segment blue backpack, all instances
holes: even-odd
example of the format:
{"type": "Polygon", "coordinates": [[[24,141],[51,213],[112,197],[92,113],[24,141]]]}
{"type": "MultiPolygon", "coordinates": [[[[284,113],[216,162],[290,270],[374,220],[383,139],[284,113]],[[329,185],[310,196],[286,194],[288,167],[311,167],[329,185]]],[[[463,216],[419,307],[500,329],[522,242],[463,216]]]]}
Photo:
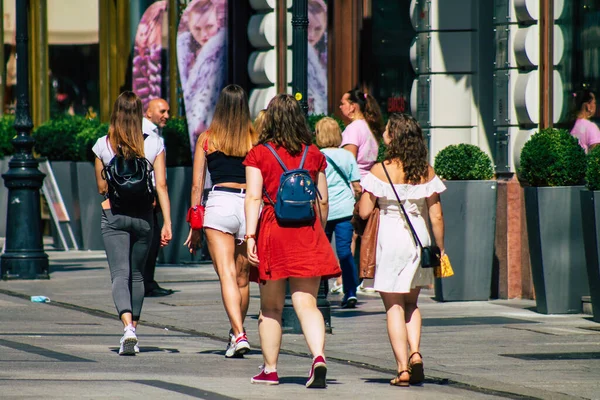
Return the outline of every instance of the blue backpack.
{"type": "Polygon", "coordinates": [[[291,170],[287,168],[272,146],[265,144],[278,161],[283,170],[280,180],[279,187],[275,203],[264,189],[264,192],[269,201],[274,208],[277,221],[281,224],[309,225],[313,223],[315,219],[315,208],[316,198],[319,194],[314,182],[308,171],[303,168],[308,151],[309,145],[305,147],[299,167],[291,170]]]}

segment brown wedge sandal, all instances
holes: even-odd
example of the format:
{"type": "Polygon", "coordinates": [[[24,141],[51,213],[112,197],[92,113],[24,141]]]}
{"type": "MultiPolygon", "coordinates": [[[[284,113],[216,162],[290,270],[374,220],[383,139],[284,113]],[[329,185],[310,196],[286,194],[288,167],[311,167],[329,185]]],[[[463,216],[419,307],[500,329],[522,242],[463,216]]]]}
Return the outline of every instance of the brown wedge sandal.
{"type": "Polygon", "coordinates": [[[422,384],[424,380],[424,368],[422,359],[422,355],[418,352],[415,352],[410,355],[408,364],[408,368],[410,375],[410,384],[416,385],[418,384],[422,384]],[[417,354],[421,359],[412,363],[412,358],[417,354]]]}
{"type": "Polygon", "coordinates": [[[398,373],[396,378],[392,379],[390,382],[391,385],[402,387],[407,387],[409,386],[410,376],[410,372],[407,370],[403,370],[398,373]],[[408,379],[403,379],[402,376],[404,373],[408,374],[408,379]]]}

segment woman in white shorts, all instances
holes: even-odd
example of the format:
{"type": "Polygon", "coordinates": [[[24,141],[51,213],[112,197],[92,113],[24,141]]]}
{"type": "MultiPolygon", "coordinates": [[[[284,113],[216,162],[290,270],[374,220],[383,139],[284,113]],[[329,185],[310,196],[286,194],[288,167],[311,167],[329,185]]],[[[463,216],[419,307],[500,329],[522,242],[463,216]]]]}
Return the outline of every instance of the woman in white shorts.
{"type": "MultiPolygon", "coordinates": [[[[245,167],[242,163],[256,138],[249,110],[247,95],[239,85],[229,85],[223,89],[218,100],[212,122],[208,130],[199,136],[195,150],[191,196],[191,205],[201,204],[207,168],[213,184],[205,204],[204,231],[215,270],[219,277],[223,302],[231,325],[230,338],[225,354],[227,358],[244,356],[250,349],[243,325],[249,305],[249,266],[246,256],[244,203],[246,187],[245,167]]],[[[201,232],[191,230],[185,244],[193,252],[200,246],[201,232]]]]}

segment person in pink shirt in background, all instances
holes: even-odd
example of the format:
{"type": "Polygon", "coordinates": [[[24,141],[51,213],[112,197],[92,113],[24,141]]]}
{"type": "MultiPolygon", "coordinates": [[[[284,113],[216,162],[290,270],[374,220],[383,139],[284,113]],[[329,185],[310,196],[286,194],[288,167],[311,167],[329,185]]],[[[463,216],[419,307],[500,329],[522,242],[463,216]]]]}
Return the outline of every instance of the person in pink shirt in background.
{"type": "Polygon", "coordinates": [[[370,170],[373,165],[376,161],[378,155],[379,143],[381,142],[384,128],[383,120],[380,108],[376,101],[372,96],[358,90],[351,90],[343,95],[340,105],[340,109],[343,115],[352,121],[345,129],[342,134],[342,142],[341,147],[351,152],[357,160],[361,176],[364,177],[370,170]]]}
{"type": "Polygon", "coordinates": [[[573,100],[574,108],[573,112],[574,120],[574,124],[570,132],[573,136],[577,138],[581,146],[585,151],[587,153],[600,142],[600,130],[596,124],[589,119],[596,114],[596,99],[594,93],[588,89],[582,89],[573,94],[574,102],[573,100]]]}
{"type": "MultiPolygon", "coordinates": [[[[357,89],[349,91],[343,95],[339,106],[341,111],[344,116],[352,121],[344,130],[342,134],[342,142],[340,147],[349,151],[353,154],[357,161],[361,178],[367,175],[377,159],[379,147],[383,137],[384,127],[383,119],[380,108],[376,100],[372,96],[357,89]]],[[[342,292],[342,280],[341,278],[336,281],[331,290],[333,294],[342,292]]],[[[365,289],[362,282],[357,289],[358,293],[366,294],[375,292],[369,289],[365,289]]],[[[354,233],[351,248],[354,256],[357,237],[354,233]]]]}

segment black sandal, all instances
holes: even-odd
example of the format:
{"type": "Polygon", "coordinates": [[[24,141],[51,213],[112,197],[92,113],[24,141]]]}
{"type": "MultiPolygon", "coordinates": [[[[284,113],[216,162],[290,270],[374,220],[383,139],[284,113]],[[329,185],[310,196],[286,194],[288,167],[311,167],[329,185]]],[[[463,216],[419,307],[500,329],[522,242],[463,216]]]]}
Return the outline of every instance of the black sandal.
{"type": "Polygon", "coordinates": [[[408,368],[410,375],[410,384],[422,384],[425,378],[424,373],[424,368],[422,359],[422,355],[418,352],[415,352],[410,355],[408,364],[408,368]],[[414,355],[418,355],[421,359],[413,363],[412,361],[411,361],[414,355]]]}
{"type": "Polygon", "coordinates": [[[390,381],[391,386],[392,385],[402,387],[409,387],[410,377],[410,373],[408,370],[404,370],[399,372],[398,373],[396,377],[390,381]],[[402,379],[401,376],[405,373],[409,374],[409,379],[402,379]]]}

